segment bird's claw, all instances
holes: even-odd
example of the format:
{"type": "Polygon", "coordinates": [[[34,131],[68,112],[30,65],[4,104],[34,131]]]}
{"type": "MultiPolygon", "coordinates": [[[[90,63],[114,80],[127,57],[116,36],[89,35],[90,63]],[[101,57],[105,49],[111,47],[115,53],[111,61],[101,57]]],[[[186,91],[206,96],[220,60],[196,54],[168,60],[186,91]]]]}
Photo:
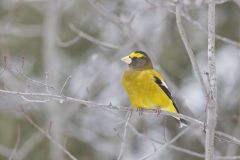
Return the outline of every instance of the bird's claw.
{"type": "Polygon", "coordinates": [[[157,113],[157,117],[160,115],[161,111],[161,109],[157,108],[156,108],[155,112],[157,113]]]}
{"type": "Polygon", "coordinates": [[[139,111],[139,115],[140,117],[143,113],[143,108],[142,107],[138,107],[137,110],[138,113],[139,111]]]}

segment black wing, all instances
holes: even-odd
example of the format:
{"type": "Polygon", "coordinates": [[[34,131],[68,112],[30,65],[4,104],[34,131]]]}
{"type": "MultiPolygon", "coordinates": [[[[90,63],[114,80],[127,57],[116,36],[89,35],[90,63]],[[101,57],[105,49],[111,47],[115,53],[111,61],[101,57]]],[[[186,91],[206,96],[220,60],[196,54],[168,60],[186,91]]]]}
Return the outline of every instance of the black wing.
{"type": "Polygon", "coordinates": [[[168,89],[162,82],[158,77],[154,76],[155,82],[165,93],[172,101],[174,106],[178,113],[179,113],[179,111],[175,103],[169,90],[168,89]]]}
{"type": "Polygon", "coordinates": [[[155,82],[165,93],[172,101],[172,97],[170,91],[168,89],[162,82],[158,77],[154,76],[155,82]]]}
{"type": "MultiPolygon", "coordinates": [[[[172,101],[175,108],[178,114],[179,113],[180,113],[172,97],[170,92],[164,83],[162,83],[162,82],[158,77],[154,76],[155,82],[165,93],[172,101]]],[[[180,127],[183,125],[187,125],[187,123],[184,119],[180,118],[180,127]]]]}

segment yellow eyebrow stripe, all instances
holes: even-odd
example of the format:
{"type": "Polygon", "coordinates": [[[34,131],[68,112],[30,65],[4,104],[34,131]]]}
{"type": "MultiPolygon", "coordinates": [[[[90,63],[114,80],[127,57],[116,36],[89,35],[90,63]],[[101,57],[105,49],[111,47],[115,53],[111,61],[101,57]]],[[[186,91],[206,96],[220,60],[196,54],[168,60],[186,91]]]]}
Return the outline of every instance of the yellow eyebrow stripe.
{"type": "Polygon", "coordinates": [[[141,58],[145,56],[144,55],[140,53],[132,52],[129,56],[131,58],[135,58],[133,57],[137,58],[141,58]]]}

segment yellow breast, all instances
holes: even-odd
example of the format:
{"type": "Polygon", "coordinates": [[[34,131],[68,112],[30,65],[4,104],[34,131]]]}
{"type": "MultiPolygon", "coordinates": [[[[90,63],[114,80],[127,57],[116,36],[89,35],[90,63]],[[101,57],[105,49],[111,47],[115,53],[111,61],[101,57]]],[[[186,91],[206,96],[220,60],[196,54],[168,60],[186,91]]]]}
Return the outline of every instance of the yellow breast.
{"type": "Polygon", "coordinates": [[[171,100],[159,86],[155,81],[154,76],[161,77],[159,73],[152,69],[144,70],[138,70],[128,69],[123,75],[122,79],[122,83],[124,87],[128,94],[131,103],[134,108],[143,107],[141,108],[148,109],[152,109],[156,107],[160,107],[164,109],[169,111],[176,112],[175,108],[174,108],[171,100]]]}

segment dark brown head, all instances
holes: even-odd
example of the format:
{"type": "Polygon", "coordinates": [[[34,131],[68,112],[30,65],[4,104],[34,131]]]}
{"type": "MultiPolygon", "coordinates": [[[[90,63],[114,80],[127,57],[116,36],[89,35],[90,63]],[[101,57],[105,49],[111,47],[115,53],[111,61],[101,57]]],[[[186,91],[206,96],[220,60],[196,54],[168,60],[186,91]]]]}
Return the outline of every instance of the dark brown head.
{"type": "Polygon", "coordinates": [[[122,58],[121,60],[128,64],[129,68],[136,69],[151,69],[153,68],[152,63],[150,59],[146,53],[141,51],[136,51],[129,54],[129,55],[122,58]]]}

